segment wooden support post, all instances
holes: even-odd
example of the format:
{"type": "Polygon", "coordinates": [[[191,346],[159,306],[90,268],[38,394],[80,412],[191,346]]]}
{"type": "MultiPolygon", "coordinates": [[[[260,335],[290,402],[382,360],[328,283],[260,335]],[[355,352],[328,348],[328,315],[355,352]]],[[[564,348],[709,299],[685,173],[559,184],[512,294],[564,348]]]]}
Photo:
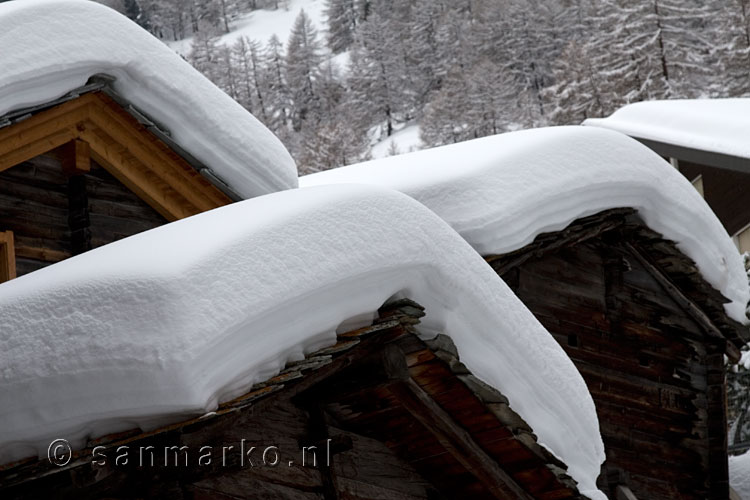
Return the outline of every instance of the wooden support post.
{"type": "Polygon", "coordinates": [[[58,149],[58,155],[62,164],[63,171],[69,176],[78,175],[90,172],[91,164],[91,150],[88,142],[79,139],[75,139],[67,143],[58,149]]]}
{"type": "Polygon", "coordinates": [[[9,230],[4,232],[0,232],[0,283],[14,279],[16,275],[15,247],[13,233],[9,230]]]}
{"type": "Polygon", "coordinates": [[[77,255],[92,249],[91,240],[89,209],[88,198],[86,188],[86,177],[82,175],[76,175],[68,178],[68,223],[70,231],[71,242],[71,251],[72,255],[77,255]]]}
{"type": "Polygon", "coordinates": [[[323,495],[325,500],[339,500],[338,488],[336,479],[331,462],[329,442],[329,436],[325,419],[325,413],[321,405],[313,404],[308,410],[310,417],[309,423],[310,427],[310,437],[315,447],[315,459],[317,468],[320,472],[323,489],[323,495]],[[318,453],[323,450],[325,453],[318,453]]]}

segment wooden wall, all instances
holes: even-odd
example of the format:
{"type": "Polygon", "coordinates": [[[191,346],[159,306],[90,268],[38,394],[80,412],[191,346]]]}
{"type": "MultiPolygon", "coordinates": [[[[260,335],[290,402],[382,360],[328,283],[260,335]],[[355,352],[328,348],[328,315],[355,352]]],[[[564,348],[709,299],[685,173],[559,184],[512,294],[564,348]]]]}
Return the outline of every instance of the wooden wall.
{"type": "Polygon", "coordinates": [[[599,484],[605,489],[627,484],[638,498],[653,500],[727,498],[726,455],[721,449],[725,433],[723,414],[723,362],[721,346],[710,343],[699,326],[668,296],[643,265],[616,240],[606,243],[600,238],[529,260],[503,274],[506,281],[570,356],[586,381],[597,408],[607,459],[599,484]]]}
{"type": "Polygon", "coordinates": [[[750,174],[689,163],[680,160],[679,165],[680,171],[688,180],[692,181],[699,175],[703,175],[704,198],[731,235],[742,229],[750,223],[750,174]]]}
{"type": "Polygon", "coordinates": [[[68,177],[64,174],[58,160],[51,156],[41,156],[0,173],[0,231],[10,230],[14,233],[16,249],[17,275],[23,275],[87,250],[165,224],[165,219],[96,163],[92,162],[90,174],[68,177]]]}
{"type": "MultiPolygon", "coordinates": [[[[105,464],[43,476],[3,491],[3,499],[61,498],[74,499],[114,498],[205,499],[226,500],[244,498],[288,500],[321,500],[335,498],[343,500],[422,500],[443,498],[407,463],[399,459],[383,442],[338,428],[334,424],[328,427],[331,439],[347,444],[341,449],[332,448],[331,466],[336,478],[337,492],[334,496],[328,495],[322,468],[313,465],[310,452],[302,464],[302,446],[312,445],[308,414],[286,398],[273,398],[249,411],[236,412],[224,418],[128,443],[126,451],[130,463],[115,465],[116,457],[123,453],[111,448],[107,451],[105,464]],[[169,455],[166,467],[162,449],[166,446],[187,446],[188,466],[184,462],[184,453],[179,455],[180,465],[174,466],[174,454],[169,455]],[[274,453],[269,452],[267,465],[262,464],[263,449],[277,447],[280,459],[277,466],[274,453]],[[244,465],[240,460],[243,439],[246,452],[254,445],[244,465]],[[211,454],[211,462],[197,462],[207,449],[211,454]],[[146,450],[146,446],[154,446],[154,466],[151,466],[151,451],[146,450]],[[145,467],[136,466],[142,459],[145,467]]],[[[325,459],[322,453],[317,460],[325,459]]]]}

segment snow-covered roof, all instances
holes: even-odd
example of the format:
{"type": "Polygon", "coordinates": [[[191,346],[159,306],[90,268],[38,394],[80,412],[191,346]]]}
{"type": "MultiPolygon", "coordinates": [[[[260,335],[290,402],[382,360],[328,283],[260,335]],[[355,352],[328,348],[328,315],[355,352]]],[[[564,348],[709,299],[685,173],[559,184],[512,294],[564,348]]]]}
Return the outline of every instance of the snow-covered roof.
{"type": "Polygon", "coordinates": [[[84,85],[92,75],[106,74],[117,78],[112,85],[114,92],[169,131],[172,140],[202,163],[211,168],[218,177],[244,198],[297,187],[297,173],[295,163],[283,145],[267,128],[165,45],[122,15],[98,3],[82,0],[24,0],[0,3],[0,116],[15,110],[46,103],[84,85]]]}
{"type": "Polygon", "coordinates": [[[393,188],[409,195],[421,202],[450,224],[482,255],[504,254],[529,244],[539,233],[561,230],[574,220],[611,208],[630,207],[637,209],[641,217],[650,228],[677,243],[679,249],[695,261],[705,280],[732,301],[724,306],[731,318],[746,324],[745,310],[750,294],[742,259],[722,225],[696,190],[671,166],[648,148],[622,134],[598,128],[575,126],[520,131],[363,163],[301,177],[299,182],[302,187],[338,183],[363,183],[393,188]]]}
{"type": "Polygon", "coordinates": [[[750,159],[750,99],[734,98],[725,99],[669,100],[640,102],[624,106],[607,118],[586,120],[583,125],[607,128],[621,132],[633,137],[694,149],[750,159]]]}
{"type": "Polygon", "coordinates": [[[476,375],[508,396],[512,407],[532,426],[541,443],[566,463],[582,490],[593,490],[604,456],[594,404],[578,371],[557,343],[483,260],[458,234],[427,208],[401,193],[368,186],[328,186],[270,194],[203,213],[102,247],[0,285],[0,463],[44,451],[53,438],[66,437],[81,446],[86,435],[99,435],[138,426],[149,427],[214,409],[217,403],[243,393],[248,387],[279,372],[287,361],[336,342],[336,328],[348,319],[370,317],[388,298],[408,296],[427,308],[419,333],[427,338],[442,332],[452,337],[465,364],[476,375]]]}

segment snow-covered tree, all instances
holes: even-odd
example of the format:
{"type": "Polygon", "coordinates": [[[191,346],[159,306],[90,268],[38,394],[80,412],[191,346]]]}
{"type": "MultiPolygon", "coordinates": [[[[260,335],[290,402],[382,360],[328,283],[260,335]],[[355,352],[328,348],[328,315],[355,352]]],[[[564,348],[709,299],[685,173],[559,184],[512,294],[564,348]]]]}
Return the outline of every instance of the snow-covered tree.
{"type": "Polygon", "coordinates": [[[712,18],[714,23],[713,31],[716,35],[715,54],[719,62],[719,67],[715,74],[717,78],[713,86],[715,94],[724,97],[735,97],[750,96],[750,0],[727,0],[716,3],[715,14],[712,18]]]}
{"type": "Polygon", "coordinates": [[[327,0],[325,12],[328,24],[328,36],[327,41],[330,48],[335,54],[344,51],[353,43],[355,30],[358,21],[356,0],[327,0]]]}
{"type": "Polygon", "coordinates": [[[293,130],[301,131],[304,122],[309,119],[315,119],[315,115],[319,110],[320,104],[316,89],[316,82],[322,60],[321,46],[317,36],[317,32],[307,14],[302,10],[298,16],[291,31],[287,47],[285,62],[285,73],[287,86],[291,95],[292,110],[291,115],[293,130]]]}

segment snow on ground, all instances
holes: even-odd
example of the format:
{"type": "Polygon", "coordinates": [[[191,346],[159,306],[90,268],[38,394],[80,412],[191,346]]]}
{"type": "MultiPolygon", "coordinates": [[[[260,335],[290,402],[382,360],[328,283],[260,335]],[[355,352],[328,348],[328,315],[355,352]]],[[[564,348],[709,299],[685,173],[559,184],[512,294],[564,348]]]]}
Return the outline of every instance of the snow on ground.
{"type": "Polygon", "coordinates": [[[427,307],[421,332],[426,338],[443,331],[454,339],[463,362],[480,378],[502,391],[549,449],[564,460],[583,490],[593,490],[604,456],[594,404],[578,371],[558,344],[471,247],[433,212],[401,193],[368,186],[329,186],[277,193],[248,200],[179,221],[110,244],[0,285],[0,463],[45,451],[51,439],[65,437],[80,447],[88,437],[139,426],[143,428],[214,410],[218,401],[230,399],[280,371],[287,362],[336,341],[335,329],[345,320],[373,313],[392,296],[407,296],[427,307]]]}
{"type": "MultiPolygon", "coordinates": [[[[295,20],[303,9],[318,31],[320,40],[324,43],[323,32],[327,24],[325,13],[325,0],[289,0],[287,9],[282,7],[275,10],[260,9],[245,13],[230,23],[230,32],[219,37],[219,43],[226,44],[231,44],[241,37],[245,37],[266,44],[272,35],[276,35],[285,47],[295,20]]],[[[186,55],[191,52],[192,36],[178,41],[165,41],[172,49],[181,54],[186,55]]]]}
{"type": "Polygon", "coordinates": [[[373,158],[378,159],[389,156],[392,142],[396,145],[397,150],[397,154],[402,154],[419,150],[421,148],[420,131],[419,124],[411,123],[404,126],[385,139],[372,146],[371,153],[373,158]]]}
{"type": "Polygon", "coordinates": [[[541,233],[560,230],[576,219],[615,207],[634,207],[649,227],[676,242],[681,251],[694,260],[707,281],[732,301],[724,307],[734,320],[746,323],[745,310],[750,294],[742,258],[718,219],[692,185],[671,166],[648,148],[622,134],[594,127],[558,127],[514,132],[349,166],[301,177],[301,187],[335,183],[364,183],[394,188],[420,201],[450,224],[482,255],[503,254],[523,247],[541,233]]]}
{"type": "Polygon", "coordinates": [[[251,197],[297,186],[297,173],[294,161],[279,140],[248,112],[162,43],[122,15],[97,3],[81,0],[25,0],[0,3],[0,116],[13,110],[51,101],[84,84],[94,74],[103,73],[116,77],[113,87],[116,92],[169,131],[173,139],[242,196],[251,197]]]}
{"type": "Polygon", "coordinates": [[[731,486],[743,500],[750,500],[750,452],[743,455],[729,457],[729,481],[731,486]]]}
{"type": "Polygon", "coordinates": [[[733,99],[706,99],[639,102],[625,106],[607,118],[585,120],[584,125],[603,127],[618,131],[634,137],[662,142],[701,150],[746,158],[750,158],[750,99],[735,98],[733,99]]]}

